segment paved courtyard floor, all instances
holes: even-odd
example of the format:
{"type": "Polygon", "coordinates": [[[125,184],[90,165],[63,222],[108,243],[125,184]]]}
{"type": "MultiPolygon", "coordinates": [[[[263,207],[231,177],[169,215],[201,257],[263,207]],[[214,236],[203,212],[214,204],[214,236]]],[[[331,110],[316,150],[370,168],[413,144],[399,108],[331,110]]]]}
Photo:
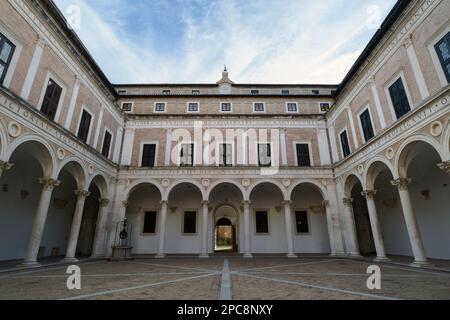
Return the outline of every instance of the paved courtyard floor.
{"type": "Polygon", "coordinates": [[[368,277],[367,268],[375,263],[367,261],[360,261],[327,257],[303,257],[293,260],[282,257],[245,259],[237,257],[213,257],[208,259],[186,258],[153,259],[141,258],[126,262],[88,261],[79,263],[81,270],[81,290],[68,290],[66,284],[68,276],[66,272],[67,266],[56,265],[38,269],[0,273],[0,299],[101,299],[192,300],[227,300],[231,299],[242,300],[311,300],[324,299],[328,300],[343,299],[347,300],[388,299],[450,299],[450,273],[390,264],[380,264],[381,272],[381,290],[369,290],[366,284],[368,277]]]}

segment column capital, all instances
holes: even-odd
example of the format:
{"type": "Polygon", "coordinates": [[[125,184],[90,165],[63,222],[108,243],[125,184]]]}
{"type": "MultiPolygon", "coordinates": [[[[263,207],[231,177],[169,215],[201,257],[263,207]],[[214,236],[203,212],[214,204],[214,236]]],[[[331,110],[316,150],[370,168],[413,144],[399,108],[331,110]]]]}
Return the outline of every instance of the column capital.
{"type": "Polygon", "coordinates": [[[377,191],[378,190],[365,190],[361,192],[361,195],[367,199],[373,200],[375,195],[376,195],[377,191]]]}
{"type": "Polygon", "coordinates": [[[168,205],[169,201],[167,200],[161,200],[160,203],[162,205],[168,205]]]}
{"type": "Polygon", "coordinates": [[[353,198],[343,198],[343,204],[348,207],[351,207],[354,200],[353,198]]]}
{"type": "Polygon", "coordinates": [[[129,201],[122,201],[122,206],[126,208],[127,206],[128,208],[129,202],[129,201]]]}
{"type": "Polygon", "coordinates": [[[246,206],[250,206],[251,205],[251,201],[249,200],[243,200],[242,203],[242,205],[246,206]]]}
{"type": "Polygon", "coordinates": [[[90,192],[86,190],[75,190],[74,193],[76,196],[78,200],[83,200],[88,197],[90,196],[91,192],[90,192]]]}
{"type": "Polygon", "coordinates": [[[442,170],[448,174],[450,175],[450,160],[448,160],[437,164],[438,168],[442,170]]]}
{"type": "Polygon", "coordinates": [[[107,199],[100,198],[99,201],[100,207],[107,207],[110,201],[111,200],[107,199]]]}
{"type": "Polygon", "coordinates": [[[208,206],[210,202],[208,200],[205,200],[201,201],[202,206],[208,206]]]}
{"type": "Polygon", "coordinates": [[[39,34],[38,35],[36,38],[36,44],[43,49],[47,45],[47,41],[45,37],[39,34]]]}
{"type": "Polygon", "coordinates": [[[403,44],[406,49],[407,49],[413,45],[412,40],[412,33],[411,33],[407,35],[403,44]]]}
{"type": "Polygon", "coordinates": [[[290,200],[284,200],[281,202],[283,206],[292,206],[292,201],[290,200]]]}
{"type": "Polygon", "coordinates": [[[323,199],[322,204],[325,208],[328,208],[330,205],[330,201],[328,200],[324,200],[323,199]]]}
{"type": "Polygon", "coordinates": [[[41,178],[38,180],[39,184],[43,185],[43,190],[47,191],[51,191],[56,187],[60,185],[60,182],[61,181],[50,178],[41,178]]]}
{"type": "Polygon", "coordinates": [[[2,161],[0,159],[0,170],[3,171],[9,170],[15,165],[13,164],[8,162],[2,161]]]}
{"type": "Polygon", "coordinates": [[[408,186],[412,181],[412,179],[410,178],[400,178],[391,181],[391,185],[398,188],[400,191],[404,191],[407,190],[408,186]]]}

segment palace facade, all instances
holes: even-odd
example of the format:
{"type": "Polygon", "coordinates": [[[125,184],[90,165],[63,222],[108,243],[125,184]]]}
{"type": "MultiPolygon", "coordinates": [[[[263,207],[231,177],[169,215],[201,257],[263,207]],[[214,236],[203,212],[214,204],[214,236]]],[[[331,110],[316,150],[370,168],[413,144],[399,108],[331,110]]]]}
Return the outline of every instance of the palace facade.
{"type": "Polygon", "coordinates": [[[427,265],[430,259],[450,259],[450,2],[443,0],[398,1],[343,81],[336,85],[306,84],[241,84],[233,82],[226,69],[217,83],[201,84],[111,84],[51,0],[3,0],[0,7],[0,260],[23,260],[24,266],[36,266],[40,258],[60,256],[71,262],[83,257],[110,257],[117,237],[117,225],[126,218],[132,227],[130,235],[134,254],[162,257],[168,254],[195,254],[203,258],[220,251],[236,252],[247,258],[257,254],[285,254],[290,257],[306,254],[329,254],[335,256],[374,256],[379,261],[394,256],[409,256],[415,266],[427,265]]]}

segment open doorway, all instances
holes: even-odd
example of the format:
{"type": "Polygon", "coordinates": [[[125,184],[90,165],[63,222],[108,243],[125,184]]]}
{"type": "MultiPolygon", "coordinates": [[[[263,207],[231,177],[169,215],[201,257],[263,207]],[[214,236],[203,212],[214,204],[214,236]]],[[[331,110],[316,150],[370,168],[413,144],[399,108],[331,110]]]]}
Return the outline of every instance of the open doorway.
{"type": "Polygon", "coordinates": [[[237,230],[236,226],[237,220],[237,215],[234,208],[228,205],[220,206],[216,211],[215,215],[214,234],[214,253],[233,253],[238,252],[237,230]]]}

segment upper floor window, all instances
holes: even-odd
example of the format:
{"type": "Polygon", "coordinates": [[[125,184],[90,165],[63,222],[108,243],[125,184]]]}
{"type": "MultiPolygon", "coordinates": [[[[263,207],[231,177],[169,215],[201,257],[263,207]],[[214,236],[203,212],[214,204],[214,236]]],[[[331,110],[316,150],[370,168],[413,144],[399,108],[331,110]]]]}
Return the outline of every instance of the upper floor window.
{"type": "Polygon", "coordinates": [[[142,148],[142,152],[141,165],[143,167],[149,167],[151,168],[155,166],[156,144],[144,144],[142,148]]]}
{"type": "Polygon", "coordinates": [[[133,108],[133,103],[131,102],[126,102],[122,103],[122,110],[125,112],[131,112],[133,108]]]}
{"type": "Polygon", "coordinates": [[[232,110],[232,104],[227,102],[228,103],[221,103],[221,112],[231,112],[232,110]]]}
{"type": "Polygon", "coordinates": [[[124,95],[127,94],[127,90],[118,90],[118,94],[120,95],[124,95]]]}
{"type": "Polygon", "coordinates": [[[219,145],[219,166],[225,167],[229,167],[233,165],[233,155],[232,144],[223,143],[219,145]]]}
{"type": "Polygon", "coordinates": [[[11,62],[12,57],[14,53],[15,47],[12,42],[9,41],[4,35],[0,33],[0,84],[3,84],[4,79],[6,75],[8,68],[11,62]]]}
{"type": "Polygon", "coordinates": [[[289,95],[290,93],[290,91],[288,90],[282,90],[282,95],[289,95]]]}
{"type": "Polygon", "coordinates": [[[157,102],[156,104],[155,102],[154,112],[165,112],[166,110],[166,103],[161,102],[157,102]]]}
{"type": "Polygon", "coordinates": [[[255,215],[255,219],[256,233],[259,234],[268,234],[269,232],[269,225],[268,212],[266,211],[256,211],[255,215]]]}
{"type": "Polygon", "coordinates": [[[327,112],[330,108],[330,103],[319,103],[320,111],[323,112],[327,112]]]}
{"type": "Polygon", "coordinates": [[[309,233],[309,229],[308,216],[306,211],[297,211],[295,212],[296,226],[296,233],[298,234],[305,233],[309,233]]]}
{"type": "Polygon", "coordinates": [[[253,106],[254,112],[265,112],[265,103],[256,102],[258,103],[254,103],[253,106]]]}
{"type": "Polygon", "coordinates": [[[394,110],[398,120],[399,119],[409,112],[411,109],[405,89],[402,78],[400,78],[392,84],[389,88],[389,92],[394,110]]]}
{"type": "Polygon", "coordinates": [[[350,155],[351,152],[348,139],[347,131],[345,129],[340,135],[341,145],[344,158],[350,155]]]}
{"type": "Polygon", "coordinates": [[[188,112],[198,112],[199,110],[199,103],[195,102],[191,102],[189,103],[188,104],[188,112]]]}
{"type": "Polygon", "coordinates": [[[200,90],[192,90],[192,94],[195,95],[196,95],[200,94],[200,90]]]}
{"type": "Polygon", "coordinates": [[[88,140],[91,124],[92,119],[92,115],[87,111],[83,109],[78,132],[77,136],[84,142],[86,143],[88,140]]]}
{"type": "Polygon", "coordinates": [[[259,95],[260,91],[258,90],[251,90],[251,95],[259,95]]]}
{"type": "Polygon", "coordinates": [[[450,83],[450,33],[449,33],[443,37],[435,46],[435,49],[439,58],[442,67],[448,83],[450,83]]]}
{"type": "Polygon", "coordinates": [[[361,126],[365,140],[366,142],[373,138],[375,134],[374,133],[373,127],[370,114],[369,109],[365,109],[360,115],[360,120],[361,126]]]}
{"type": "Polygon", "coordinates": [[[320,91],[318,90],[312,90],[312,94],[315,95],[319,95],[320,93],[320,91]]]}
{"type": "Polygon", "coordinates": [[[185,212],[184,212],[183,231],[184,234],[195,234],[196,232],[196,221],[197,213],[194,211],[187,211],[185,212]]]}
{"type": "Polygon", "coordinates": [[[162,94],[163,92],[163,95],[169,95],[171,92],[171,90],[163,90],[162,94]]]}
{"type": "Polygon", "coordinates": [[[286,108],[287,112],[298,112],[298,104],[295,102],[289,102],[287,103],[286,104],[286,108]]]}
{"type": "Polygon", "coordinates": [[[258,144],[258,156],[259,166],[264,167],[270,167],[272,162],[271,155],[271,145],[267,143],[260,143],[262,144],[258,144]]]}
{"type": "Polygon", "coordinates": [[[56,115],[61,96],[62,92],[62,88],[53,80],[49,79],[44,97],[41,108],[41,112],[48,118],[51,120],[54,120],[56,115]]]}
{"type": "Polygon", "coordinates": [[[190,144],[183,144],[181,145],[180,158],[180,166],[185,167],[192,167],[194,164],[194,144],[188,143],[190,144]]]}
{"type": "Polygon", "coordinates": [[[156,232],[156,219],[157,213],[154,211],[148,211],[150,212],[145,212],[144,217],[143,229],[142,233],[147,234],[155,234],[156,232]]]}
{"type": "Polygon", "coordinates": [[[106,157],[107,158],[109,157],[112,138],[112,137],[111,133],[107,130],[106,129],[103,141],[102,152],[101,150],[102,155],[106,157]]]}
{"type": "Polygon", "coordinates": [[[310,153],[308,144],[296,144],[297,163],[299,167],[310,167],[311,165],[310,153]]]}

